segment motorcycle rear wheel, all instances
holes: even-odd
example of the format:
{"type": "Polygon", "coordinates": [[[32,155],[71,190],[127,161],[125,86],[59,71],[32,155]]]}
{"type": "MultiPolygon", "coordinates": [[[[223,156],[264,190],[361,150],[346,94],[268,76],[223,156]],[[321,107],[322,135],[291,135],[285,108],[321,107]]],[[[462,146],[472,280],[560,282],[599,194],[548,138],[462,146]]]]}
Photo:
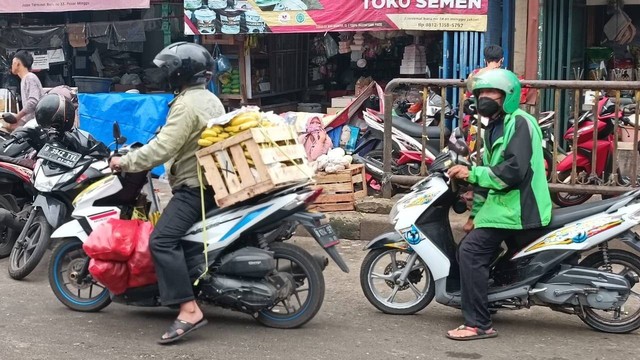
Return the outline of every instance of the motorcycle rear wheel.
{"type": "MultiPolygon", "coordinates": [[[[7,226],[0,226],[0,259],[5,258],[10,255],[11,251],[19,234],[19,232],[7,226]]],[[[13,203],[5,198],[4,196],[0,196],[0,208],[8,210],[8,211],[17,212],[20,210],[15,207],[13,203]]]]}
{"type": "MultiPolygon", "coordinates": [[[[584,308],[584,313],[578,316],[584,323],[596,330],[609,333],[628,333],[637,330],[640,326],[640,284],[635,285],[636,290],[632,290],[625,304],[626,306],[632,300],[638,308],[628,319],[606,319],[600,314],[609,314],[610,311],[595,310],[587,307],[584,308]]],[[[613,272],[623,275],[628,272],[634,272],[636,276],[640,276],[640,259],[634,254],[624,250],[612,249],[607,251],[610,265],[623,268],[619,273],[614,267],[613,272]]],[[[605,264],[602,252],[597,252],[588,256],[579,263],[580,266],[601,269],[605,264]]],[[[624,308],[618,310],[618,312],[625,312],[624,308]]]]}
{"type": "MultiPolygon", "coordinates": [[[[594,194],[582,193],[551,192],[551,198],[552,202],[561,207],[567,207],[579,205],[585,202],[591,198],[594,194]]],[[[558,183],[561,183],[567,179],[571,176],[571,171],[562,171],[557,174],[558,183]]],[[[581,171],[578,169],[578,173],[581,171]]]]}
{"type": "Polygon", "coordinates": [[[90,261],[82,248],[82,241],[75,239],[66,239],[59,242],[53,249],[49,263],[48,275],[50,287],[59,301],[69,308],[76,311],[83,312],[97,312],[109,305],[111,300],[108,290],[91,278],[89,274],[79,283],[73,278],[73,274],[79,272],[85,261],[90,261]],[[93,292],[94,286],[99,291],[93,292]]]}
{"type": "Polygon", "coordinates": [[[293,294],[288,299],[279,302],[269,309],[260,311],[255,320],[266,326],[274,328],[289,329],[300,327],[315,317],[323,303],[325,291],[325,283],[322,270],[315,259],[305,250],[295,245],[286,243],[272,243],[269,250],[274,252],[277,268],[288,268],[296,283],[296,288],[293,294]],[[306,295],[305,300],[301,301],[302,295],[306,295]],[[297,269],[303,271],[298,274],[297,269]]]}
{"type": "Polygon", "coordinates": [[[11,251],[8,272],[12,279],[21,280],[30,274],[37,266],[45,254],[50,242],[51,228],[41,209],[37,209],[34,215],[33,221],[27,229],[23,229],[24,237],[19,235],[11,251]]]}
{"type": "Polygon", "coordinates": [[[395,284],[391,276],[399,271],[406,265],[406,261],[396,259],[398,254],[407,254],[404,250],[392,248],[382,248],[369,251],[363,262],[360,273],[360,281],[363,292],[368,301],[378,309],[386,314],[399,315],[410,315],[420,311],[430,304],[435,295],[435,285],[432,274],[422,259],[418,258],[419,267],[410,272],[406,283],[401,285],[395,284]],[[376,265],[386,256],[390,256],[390,264],[384,264],[380,271],[384,274],[375,274],[376,265]],[[374,287],[374,280],[378,280],[383,289],[387,287],[391,289],[391,295],[383,294],[374,287]],[[415,298],[405,302],[395,302],[397,296],[403,297],[407,293],[413,293],[415,298]],[[416,285],[421,282],[423,277],[426,287],[421,292],[416,285]]]}

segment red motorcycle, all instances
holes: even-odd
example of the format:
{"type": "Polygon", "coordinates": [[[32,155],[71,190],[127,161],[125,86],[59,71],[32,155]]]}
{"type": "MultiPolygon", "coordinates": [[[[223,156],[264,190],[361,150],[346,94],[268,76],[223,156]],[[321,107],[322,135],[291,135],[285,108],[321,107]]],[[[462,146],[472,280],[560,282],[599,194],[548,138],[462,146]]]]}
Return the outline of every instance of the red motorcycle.
{"type": "MultiPolygon", "coordinates": [[[[577,149],[573,149],[557,166],[558,183],[570,184],[573,160],[575,160],[578,178],[577,182],[581,184],[605,184],[613,180],[612,174],[616,171],[619,182],[623,181],[619,169],[613,169],[614,141],[615,122],[618,121],[624,124],[630,124],[629,119],[624,116],[622,107],[616,114],[614,101],[605,96],[597,104],[597,121],[594,121],[593,111],[586,112],[576,121],[568,121],[573,125],[564,133],[564,138],[569,144],[573,144],[576,122],[578,127],[577,134],[577,149]],[[592,164],[592,157],[594,149],[594,131],[597,125],[596,164],[592,164]]],[[[557,192],[551,194],[552,201],[562,207],[567,207],[581,204],[587,201],[594,194],[582,193],[567,193],[557,192]]]]}

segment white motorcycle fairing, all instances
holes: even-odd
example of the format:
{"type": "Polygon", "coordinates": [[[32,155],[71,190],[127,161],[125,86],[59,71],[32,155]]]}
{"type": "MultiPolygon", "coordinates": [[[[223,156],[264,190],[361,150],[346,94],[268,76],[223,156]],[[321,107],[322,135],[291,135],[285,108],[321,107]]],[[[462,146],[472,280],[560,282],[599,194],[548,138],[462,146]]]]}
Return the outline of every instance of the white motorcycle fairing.
{"type": "Polygon", "coordinates": [[[568,224],[539,238],[514,256],[514,260],[548,250],[562,250],[583,251],[594,247],[601,243],[621,234],[637,225],[640,220],[640,204],[632,204],[621,208],[612,214],[606,214],[600,213],[568,224]]]}

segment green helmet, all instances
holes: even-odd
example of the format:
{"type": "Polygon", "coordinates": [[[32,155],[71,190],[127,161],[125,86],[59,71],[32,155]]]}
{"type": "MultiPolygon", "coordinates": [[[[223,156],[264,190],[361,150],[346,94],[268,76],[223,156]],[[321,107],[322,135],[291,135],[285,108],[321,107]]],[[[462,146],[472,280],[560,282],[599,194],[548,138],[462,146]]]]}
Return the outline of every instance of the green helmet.
{"type": "Polygon", "coordinates": [[[506,95],[503,103],[503,109],[505,113],[512,113],[518,109],[520,103],[521,93],[521,84],[517,76],[512,71],[501,69],[494,69],[484,71],[472,77],[470,89],[473,94],[477,99],[480,91],[483,89],[496,89],[501,91],[506,95]]]}

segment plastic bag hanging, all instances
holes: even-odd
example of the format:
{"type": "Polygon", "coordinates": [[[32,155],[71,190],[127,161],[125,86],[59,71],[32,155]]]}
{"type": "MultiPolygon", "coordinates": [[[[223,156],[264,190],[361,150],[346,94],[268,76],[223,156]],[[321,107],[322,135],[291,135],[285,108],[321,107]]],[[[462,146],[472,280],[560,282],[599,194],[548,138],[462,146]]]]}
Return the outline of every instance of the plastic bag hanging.
{"type": "Polygon", "coordinates": [[[217,74],[222,74],[228,72],[232,70],[232,67],[230,62],[228,58],[222,54],[218,45],[217,43],[214,48],[214,50],[213,55],[216,66],[216,70],[217,74]]]}

